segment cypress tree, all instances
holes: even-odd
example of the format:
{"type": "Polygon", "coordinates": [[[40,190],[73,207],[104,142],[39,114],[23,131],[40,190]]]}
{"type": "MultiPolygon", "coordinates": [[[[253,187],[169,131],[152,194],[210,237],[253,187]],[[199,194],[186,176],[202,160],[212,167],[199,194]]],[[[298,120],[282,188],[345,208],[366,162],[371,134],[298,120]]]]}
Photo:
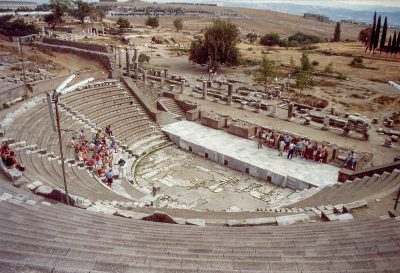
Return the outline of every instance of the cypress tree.
{"type": "Polygon", "coordinates": [[[338,21],[335,28],[335,30],[333,40],[333,42],[339,42],[341,39],[341,25],[338,21]]]}
{"type": "Polygon", "coordinates": [[[372,31],[371,38],[369,42],[369,50],[372,51],[375,39],[375,35],[376,21],[376,11],[374,14],[374,18],[372,27],[372,31]]]}
{"type": "Polygon", "coordinates": [[[391,48],[390,53],[391,51],[391,55],[392,54],[395,52],[397,44],[396,34],[396,30],[393,36],[391,48]]]}
{"type": "Polygon", "coordinates": [[[379,43],[380,34],[381,24],[381,16],[378,17],[378,19],[375,33],[374,48],[373,46],[374,52],[377,47],[378,47],[379,43]]]}
{"type": "Polygon", "coordinates": [[[389,39],[388,44],[386,48],[386,52],[388,56],[389,51],[390,53],[392,42],[392,36],[390,36],[389,39]]]}
{"type": "Polygon", "coordinates": [[[397,38],[397,42],[395,54],[399,53],[400,49],[400,39],[398,36],[397,38]]]}
{"type": "Polygon", "coordinates": [[[386,40],[388,24],[387,23],[387,17],[385,17],[382,33],[381,39],[380,42],[380,53],[381,55],[382,51],[384,48],[386,40]]]}

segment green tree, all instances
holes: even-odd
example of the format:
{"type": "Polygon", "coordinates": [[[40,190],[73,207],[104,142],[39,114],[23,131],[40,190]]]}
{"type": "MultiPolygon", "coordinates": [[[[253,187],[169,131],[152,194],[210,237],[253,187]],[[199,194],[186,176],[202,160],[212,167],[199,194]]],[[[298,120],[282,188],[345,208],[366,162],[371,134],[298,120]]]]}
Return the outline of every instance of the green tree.
{"type": "Polygon", "coordinates": [[[83,0],[79,0],[75,2],[76,7],[73,11],[72,13],[74,17],[80,20],[82,24],[84,22],[84,18],[88,16],[93,12],[93,8],[92,5],[86,2],[81,1],[83,0]]]}
{"type": "Polygon", "coordinates": [[[264,56],[257,70],[257,74],[256,78],[258,82],[260,82],[264,87],[266,92],[269,84],[276,78],[281,76],[281,72],[280,68],[276,63],[274,60],[271,60],[264,56]]]}
{"type": "Polygon", "coordinates": [[[125,18],[119,17],[116,23],[119,27],[121,29],[125,28],[129,28],[130,26],[130,25],[129,21],[125,18]]]}
{"type": "Polygon", "coordinates": [[[145,25],[149,26],[153,28],[157,28],[159,25],[159,17],[155,16],[148,16],[146,20],[145,21],[145,25]]]}
{"type": "Polygon", "coordinates": [[[49,27],[54,29],[56,26],[64,22],[63,17],[65,13],[70,13],[72,9],[72,1],[70,0],[50,0],[50,5],[52,12],[52,13],[45,16],[44,19],[46,23],[47,23],[49,27]]]}
{"type": "Polygon", "coordinates": [[[296,74],[296,87],[300,89],[302,91],[306,88],[311,87],[313,84],[313,76],[312,72],[308,71],[300,71],[300,72],[296,74]]]}
{"type": "Polygon", "coordinates": [[[138,57],[138,61],[141,65],[142,64],[145,62],[149,63],[150,59],[150,58],[147,54],[141,53],[140,53],[138,57]]]}
{"type": "Polygon", "coordinates": [[[183,29],[183,20],[181,18],[177,18],[173,20],[173,23],[176,30],[178,32],[183,29]]]}
{"type": "Polygon", "coordinates": [[[395,30],[393,37],[391,45],[389,45],[390,49],[390,53],[392,54],[396,53],[397,43],[397,39],[400,39],[400,34],[399,32],[399,37],[396,37],[396,32],[395,30]]]}
{"type": "Polygon", "coordinates": [[[375,39],[376,27],[376,15],[377,15],[375,11],[374,16],[372,28],[371,39],[369,41],[369,50],[372,51],[375,39]]]}
{"type": "Polygon", "coordinates": [[[196,40],[191,43],[189,58],[189,60],[195,62],[199,64],[205,64],[209,61],[207,48],[206,48],[204,39],[200,39],[202,40],[196,40]]]}
{"type": "Polygon", "coordinates": [[[240,54],[237,46],[240,41],[239,35],[240,33],[236,25],[228,20],[216,19],[211,26],[206,28],[204,35],[204,40],[200,40],[192,42],[189,59],[191,61],[201,64],[208,62],[210,68],[215,71],[220,65],[238,65],[240,61],[240,54]]]}
{"type": "Polygon", "coordinates": [[[377,48],[379,44],[380,33],[381,25],[381,16],[379,16],[378,19],[376,28],[375,32],[375,36],[373,50],[375,51],[376,47],[377,48]]]}
{"type": "Polygon", "coordinates": [[[392,41],[392,36],[390,35],[389,37],[388,44],[386,48],[386,53],[389,54],[391,49],[392,41]]]}
{"type": "Polygon", "coordinates": [[[308,71],[312,72],[313,71],[313,67],[308,56],[309,55],[303,52],[302,55],[301,59],[300,60],[301,66],[301,70],[304,71],[308,71]]]}
{"type": "Polygon", "coordinates": [[[381,37],[379,49],[380,49],[380,54],[381,54],[383,49],[384,49],[386,41],[387,31],[388,28],[387,17],[385,17],[382,33],[382,36],[381,37]]]}
{"type": "Polygon", "coordinates": [[[338,21],[335,28],[335,30],[333,40],[333,42],[339,42],[341,39],[341,25],[338,21]]]}
{"type": "Polygon", "coordinates": [[[372,33],[372,28],[370,27],[363,29],[359,32],[358,39],[361,43],[362,42],[366,47],[371,39],[372,33]]]}

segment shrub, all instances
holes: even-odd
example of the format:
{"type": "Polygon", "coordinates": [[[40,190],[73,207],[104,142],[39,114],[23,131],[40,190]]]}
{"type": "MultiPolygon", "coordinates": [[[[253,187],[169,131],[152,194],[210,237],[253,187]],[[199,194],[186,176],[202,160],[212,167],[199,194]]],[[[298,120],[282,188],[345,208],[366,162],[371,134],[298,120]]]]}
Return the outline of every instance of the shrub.
{"type": "Polygon", "coordinates": [[[319,61],[315,60],[314,61],[313,60],[311,64],[314,66],[314,67],[319,65],[320,64],[319,61]]]}
{"type": "Polygon", "coordinates": [[[323,41],[320,37],[312,35],[308,35],[300,32],[297,32],[297,33],[289,37],[288,40],[290,43],[298,45],[306,45],[318,43],[324,42],[323,41]]]}
{"type": "Polygon", "coordinates": [[[278,33],[271,33],[265,35],[260,38],[260,42],[262,45],[269,46],[277,46],[275,45],[281,46],[285,46],[285,41],[283,41],[280,37],[278,33]]]}
{"type": "Polygon", "coordinates": [[[138,62],[142,64],[142,63],[146,62],[149,63],[150,59],[150,58],[147,54],[141,53],[140,54],[138,57],[138,62]]]}
{"type": "Polygon", "coordinates": [[[324,72],[327,73],[333,73],[334,72],[333,69],[333,63],[331,62],[324,68],[324,72]]]}

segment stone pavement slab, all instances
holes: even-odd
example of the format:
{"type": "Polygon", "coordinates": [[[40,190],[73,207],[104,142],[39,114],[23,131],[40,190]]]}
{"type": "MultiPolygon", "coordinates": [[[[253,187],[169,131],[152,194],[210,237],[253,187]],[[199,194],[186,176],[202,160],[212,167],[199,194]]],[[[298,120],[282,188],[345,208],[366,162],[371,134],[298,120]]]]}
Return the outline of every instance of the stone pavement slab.
{"type": "Polygon", "coordinates": [[[285,187],[288,176],[290,179],[290,186],[299,189],[304,189],[306,183],[314,186],[321,187],[336,183],[339,168],[326,164],[322,164],[318,162],[309,161],[299,158],[294,158],[290,161],[284,156],[278,156],[278,151],[270,148],[257,149],[257,142],[232,135],[223,131],[217,130],[189,121],[181,121],[166,125],[161,129],[169,135],[170,139],[180,147],[186,150],[191,150],[195,153],[204,156],[207,152],[208,158],[219,163],[244,172],[248,172],[251,175],[265,180],[270,179],[272,183],[285,187]]]}

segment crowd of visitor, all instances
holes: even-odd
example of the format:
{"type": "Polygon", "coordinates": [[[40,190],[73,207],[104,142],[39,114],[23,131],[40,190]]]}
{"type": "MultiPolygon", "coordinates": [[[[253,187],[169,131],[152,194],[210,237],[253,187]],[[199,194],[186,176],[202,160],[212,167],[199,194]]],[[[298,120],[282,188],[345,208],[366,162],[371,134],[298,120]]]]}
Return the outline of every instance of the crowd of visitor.
{"type": "MultiPolygon", "coordinates": [[[[73,136],[70,142],[70,147],[75,150],[76,159],[80,162],[84,163],[88,166],[93,168],[97,175],[105,181],[110,188],[112,186],[114,175],[112,169],[113,165],[112,164],[114,155],[118,149],[116,142],[110,138],[112,135],[111,125],[107,125],[104,133],[100,128],[91,139],[87,139],[83,130],[77,132],[75,136],[73,136]]],[[[125,167],[125,161],[121,158],[118,163],[120,178],[125,178],[126,174],[125,167]]]]}
{"type": "Polygon", "coordinates": [[[279,151],[278,155],[283,157],[283,152],[287,152],[287,158],[291,159],[294,157],[301,157],[310,160],[318,161],[323,163],[327,163],[328,159],[328,153],[327,148],[324,144],[320,145],[316,142],[312,142],[306,138],[300,138],[286,134],[281,134],[277,133],[272,130],[268,131],[263,129],[259,133],[259,143],[258,148],[260,148],[264,145],[270,148],[274,148],[279,151]]]}
{"type": "MultiPolygon", "coordinates": [[[[281,133],[277,133],[272,130],[261,129],[258,134],[258,147],[259,149],[265,146],[271,148],[278,149],[278,156],[282,156],[285,151],[288,159],[292,159],[294,157],[298,157],[323,163],[326,163],[330,160],[328,159],[329,153],[327,147],[323,144],[318,144],[317,142],[313,142],[306,138],[301,138],[287,134],[281,133]]],[[[354,152],[351,152],[345,162],[345,167],[349,167],[353,170],[356,162],[356,161],[354,152]]],[[[334,147],[331,158],[335,158],[338,149],[334,147]]]]}

